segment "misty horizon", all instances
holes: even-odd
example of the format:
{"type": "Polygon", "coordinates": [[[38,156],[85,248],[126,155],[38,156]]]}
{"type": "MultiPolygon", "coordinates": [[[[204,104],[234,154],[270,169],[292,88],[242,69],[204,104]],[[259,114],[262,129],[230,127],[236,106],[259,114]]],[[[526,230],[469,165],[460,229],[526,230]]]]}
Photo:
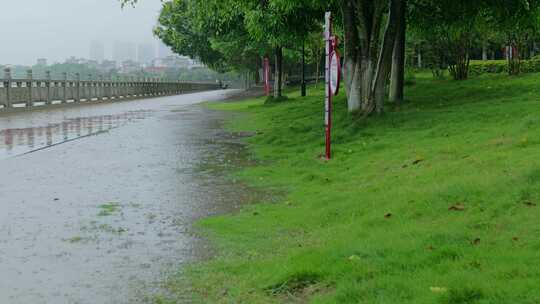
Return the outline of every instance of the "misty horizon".
{"type": "Polygon", "coordinates": [[[119,0],[55,0],[51,1],[29,0],[24,2],[11,2],[4,4],[4,16],[0,19],[1,37],[3,46],[0,50],[0,64],[21,65],[35,65],[38,58],[46,58],[49,63],[64,62],[68,57],[90,58],[90,43],[97,41],[103,44],[105,48],[105,59],[113,59],[113,44],[118,43],[131,43],[137,45],[152,45],[157,54],[159,40],[153,34],[162,4],[160,0],[141,0],[135,7],[127,6],[122,9],[119,0]]]}

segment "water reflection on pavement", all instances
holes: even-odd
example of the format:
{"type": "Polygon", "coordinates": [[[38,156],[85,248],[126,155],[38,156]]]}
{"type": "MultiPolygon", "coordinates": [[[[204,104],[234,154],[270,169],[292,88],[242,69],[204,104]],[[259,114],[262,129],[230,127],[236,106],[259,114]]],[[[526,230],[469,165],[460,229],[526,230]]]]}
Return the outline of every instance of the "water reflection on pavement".
{"type": "Polygon", "coordinates": [[[225,153],[235,153],[230,146],[220,141],[224,134],[221,128],[222,114],[208,111],[193,103],[219,99],[232,92],[220,91],[129,102],[13,114],[0,116],[0,273],[0,303],[137,303],[159,288],[159,282],[183,263],[205,254],[205,247],[190,231],[190,224],[194,219],[234,208],[244,194],[218,176],[196,169],[207,159],[220,159],[225,153]]]}

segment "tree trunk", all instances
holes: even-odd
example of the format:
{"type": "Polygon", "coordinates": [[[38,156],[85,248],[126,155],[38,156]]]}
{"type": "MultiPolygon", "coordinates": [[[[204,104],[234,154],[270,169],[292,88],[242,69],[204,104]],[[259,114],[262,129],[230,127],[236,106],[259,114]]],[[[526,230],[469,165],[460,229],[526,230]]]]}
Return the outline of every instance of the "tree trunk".
{"type": "Polygon", "coordinates": [[[263,58],[257,58],[256,63],[255,81],[255,84],[258,85],[260,84],[261,80],[261,70],[263,58]]]}
{"type": "Polygon", "coordinates": [[[282,97],[282,93],[283,71],[283,50],[281,46],[277,46],[275,50],[275,61],[276,69],[275,74],[276,72],[274,91],[274,98],[278,98],[282,97]]]}
{"type": "Polygon", "coordinates": [[[345,40],[343,72],[346,96],[348,103],[348,111],[353,112],[360,109],[361,103],[360,66],[359,49],[358,40],[358,31],[356,25],[356,16],[354,7],[352,1],[344,1],[342,7],[342,13],[343,19],[345,40]]]}
{"type": "Polygon", "coordinates": [[[319,77],[320,71],[320,65],[321,59],[320,61],[320,56],[318,56],[319,59],[316,64],[316,72],[315,87],[318,87],[319,81],[320,75],[319,77]]]}
{"type": "Polygon", "coordinates": [[[482,48],[482,59],[483,61],[487,61],[488,60],[488,56],[486,43],[483,43],[482,48]]]}
{"type": "Polygon", "coordinates": [[[363,57],[361,61],[360,67],[361,75],[361,94],[362,106],[361,104],[362,111],[368,115],[373,111],[375,107],[373,105],[371,93],[373,83],[374,71],[372,59],[368,57],[363,57]]]}
{"type": "Polygon", "coordinates": [[[420,50],[418,48],[417,59],[417,64],[418,68],[422,69],[421,68],[423,67],[422,60],[422,55],[420,50]]]}
{"type": "Polygon", "coordinates": [[[394,45],[392,60],[392,65],[390,81],[389,101],[396,103],[401,103],[404,99],[404,87],[405,65],[405,52],[406,30],[406,0],[404,0],[399,12],[396,37],[394,45]]]}
{"type": "MultiPolygon", "coordinates": [[[[382,41],[373,40],[369,51],[364,53],[361,64],[362,76],[362,108],[365,117],[373,112],[382,113],[383,109],[385,93],[385,89],[391,68],[392,55],[396,38],[399,13],[403,4],[403,0],[390,0],[389,14],[387,20],[387,22],[382,41]],[[380,51],[376,51],[375,43],[380,51]]],[[[378,32],[378,27],[371,27],[372,32],[368,34],[375,38],[378,32]]]]}
{"type": "Polygon", "coordinates": [[[400,18],[399,16],[403,7],[404,0],[391,0],[390,2],[389,15],[384,35],[378,60],[376,73],[375,75],[374,82],[371,94],[374,99],[375,109],[377,113],[382,113],[383,109],[385,93],[385,89],[388,77],[391,70],[392,55],[394,48],[400,18]]]}
{"type": "Polygon", "coordinates": [[[519,52],[518,45],[515,41],[511,41],[509,44],[507,53],[508,63],[509,69],[508,67],[509,75],[520,75],[521,60],[519,52]]]}

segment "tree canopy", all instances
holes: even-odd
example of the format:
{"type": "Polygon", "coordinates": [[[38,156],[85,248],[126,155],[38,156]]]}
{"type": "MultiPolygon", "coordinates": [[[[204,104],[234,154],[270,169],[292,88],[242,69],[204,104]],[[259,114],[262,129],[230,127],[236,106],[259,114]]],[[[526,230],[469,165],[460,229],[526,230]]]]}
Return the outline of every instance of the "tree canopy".
{"type": "MultiPolygon", "coordinates": [[[[284,48],[295,52],[306,42],[315,63],[321,61],[320,44],[312,42],[318,37],[322,43],[322,23],[325,10],[333,10],[337,27],[343,36],[344,76],[350,112],[360,111],[367,115],[383,112],[387,92],[386,87],[392,78],[391,100],[403,99],[403,79],[405,63],[405,44],[412,45],[419,61],[422,53],[431,55],[426,58],[430,66],[443,70],[448,69],[454,79],[467,79],[469,72],[469,64],[473,53],[480,47],[486,58],[485,46],[494,45],[506,46],[515,51],[508,58],[511,73],[519,73],[521,54],[538,34],[540,0],[534,0],[360,0],[333,0],[324,2],[311,0],[170,0],[164,2],[163,7],[155,33],[177,53],[197,58],[210,67],[218,71],[246,71],[257,75],[263,56],[275,56],[274,69],[277,81],[275,87],[280,96],[283,70],[290,66],[283,66],[284,48]]],[[[121,0],[124,4],[137,2],[137,0],[121,0]]]]}

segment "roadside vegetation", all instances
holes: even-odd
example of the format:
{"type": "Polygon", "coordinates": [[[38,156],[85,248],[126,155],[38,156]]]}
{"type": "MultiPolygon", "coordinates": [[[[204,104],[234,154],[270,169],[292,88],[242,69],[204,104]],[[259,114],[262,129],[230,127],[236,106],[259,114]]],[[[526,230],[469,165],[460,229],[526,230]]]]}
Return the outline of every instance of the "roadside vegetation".
{"type": "MultiPolygon", "coordinates": [[[[431,75],[419,74],[416,85],[407,88],[408,102],[382,116],[362,121],[347,113],[345,97],[337,98],[335,106],[334,159],[328,162],[320,159],[323,148],[323,90],[311,88],[309,97],[303,98],[290,92],[288,102],[266,105],[263,98],[240,102],[211,104],[210,108],[242,113],[227,125],[233,131],[256,131],[257,135],[247,140],[250,151],[262,162],[258,165],[239,169],[233,176],[257,187],[287,193],[282,202],[250,205],[237,214],[208,218],[197,225],[219,249],[216,259],[190,267],[187,272],[189,283],[199,303],[514,303],[537,303],[540,299],[540,267],[538,263],[540,196],[540,74],[512,77],[504,75],[487,75],[462,82],[432,79],[431,75]]],[[[184,282],[171,284],[172,290],[185,290],[184,282]]]]}
{"type": "MultiPolygon", "coordinates": [[[[287,195],[281,203],[259,202],[236,214],[203,220],[199,226],[218,247],[218,258],[191,268],[187,275],[200,303],[224,303],[536,303],[540,302],[538,257],[537,222],[540,199],[540,107],[540,66],[538,58],[540,0],[385,0],[347,0],[325,1],[274,0],[254,1],[224,0],[165,0],[154,34],[177,53],[197,58],[212,69],[222,72],[237,71],[259,84],[263,60],[270,62],[274,102],[263,99],[210,105],[213,109],[243,113],[229,123],[229,129],[257,134],[247,141],[251,152],[261,163],[236,171],[233,176],[255,186],[287,195]],[[333,14],[333,33],[339,37],[337,47],[342,53],[343,95],[336,99],[333,135],[334,159],[323,161],[323,86],[311,89],[308,98],[282,88],[287,83],[305,83],[298,75],[320,76],[325,58],[322,34],[325,11],[333,14]],[[416,69],[431,71],[414,74],[416,69]]],[[[172,283],[171,288],[185,292],[185,285],[172,283]]],[[[127,5],[138,0],[120,0],[127,5]]]]}

